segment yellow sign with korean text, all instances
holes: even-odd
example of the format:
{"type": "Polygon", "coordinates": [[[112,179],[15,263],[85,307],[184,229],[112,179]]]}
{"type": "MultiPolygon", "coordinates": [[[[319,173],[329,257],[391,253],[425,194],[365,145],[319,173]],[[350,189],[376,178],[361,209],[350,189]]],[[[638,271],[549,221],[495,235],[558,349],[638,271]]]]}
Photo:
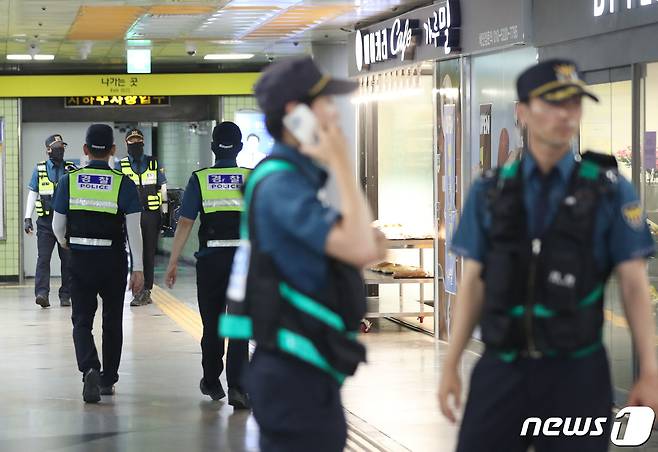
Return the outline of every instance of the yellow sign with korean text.
{"type": "Polygon", "coordinates": [[[0,97],[62,97],[85,96],[160,96],[205,95],[252,95],[254,85],[260,74],[256,73],[201,73],[199,74],[131,74],[109,75],[38,75],[16,76],[0,76],[0,97]]]}

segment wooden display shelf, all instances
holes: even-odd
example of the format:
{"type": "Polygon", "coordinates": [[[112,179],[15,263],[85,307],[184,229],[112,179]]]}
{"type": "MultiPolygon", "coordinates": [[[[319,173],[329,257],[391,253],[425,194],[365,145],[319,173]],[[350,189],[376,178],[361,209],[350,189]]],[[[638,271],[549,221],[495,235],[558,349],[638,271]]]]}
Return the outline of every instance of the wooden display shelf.
{"type": "Polygon", "coordinates": [[[387,249],[430,249],[434,247],[434,239],[387,239],[387,249]]]}
{"type": "Polygon", "coordinates": [[[395,278],[391,275],[375,272],[371,270],[364,270],[363,274],[364,278],[365,284],[389,284],[432,283],[434,282],[434,277],[418,278],[395,278]]]}

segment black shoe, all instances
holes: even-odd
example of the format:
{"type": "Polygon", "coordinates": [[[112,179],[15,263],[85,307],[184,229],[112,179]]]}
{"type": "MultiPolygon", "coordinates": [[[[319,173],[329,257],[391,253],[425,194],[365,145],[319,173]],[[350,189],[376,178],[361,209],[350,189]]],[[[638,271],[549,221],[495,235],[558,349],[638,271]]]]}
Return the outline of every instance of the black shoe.
{"type": "Polygon", "coordinates": [[[60,306],[65,307],[69,307],[71,306],[71,302],[70,297],[60,297],[60,306]]]}
{"type": "Polygon", "coordinates": [[[134,296],[132,302],[131,300],[130,306],[136,307],[139,306],[143,306],[147,304],[145,299],[146,293],[147,292],[143,290],[143,291],[134,296]]]}
{"type": "Polygon", "coordinates": [[[49,299],[47,295],[43,295],[41,294],[36,296],[36,301],[35,299],[36,304],[41,306],[42,308],[46,308],[50,307],[49,299]]]}
{"type": "Polygon", "coordinates": [[[113,396],[115,393],[115,387],[114,385],[111,385],[107,386],[100,386],[100,395],[105,396],[113,396]]]}
{"type": "Polygon", "coordinates": [[[242,410],[251,409],[251,405],[247,394],[238,390],[233,388],[229,388],[228,393],[228,401],[229,405],[233,406],[237,410],[242,410]]]}
{"type": "Polygon", "coordinates": [[[200,381],[200,389],[202,394],[210,396],[212,400],[217,401],[223,399],[226,395],[223,389],[219,383],[216,387],[208,387],[205,383],[203,377],[200,381]]]}
{"type": "Polygon", "coordinates": [[[90,369],[85,372],[83,382],[84,380],[83,391],[83,400],[87,403],[96,403],[101,400],[100,393],[100,374],[98,370],[94,369],[90,369]]]}

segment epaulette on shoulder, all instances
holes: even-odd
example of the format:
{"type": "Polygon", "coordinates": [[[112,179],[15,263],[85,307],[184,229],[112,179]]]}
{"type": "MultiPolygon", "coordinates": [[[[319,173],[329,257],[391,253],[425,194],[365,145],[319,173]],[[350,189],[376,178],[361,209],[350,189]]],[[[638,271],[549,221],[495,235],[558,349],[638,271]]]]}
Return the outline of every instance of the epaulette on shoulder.
{"type": "Polygon", "coordinates": [[[604,170],[611,169],[618,170],[618,163],[616,159],[613,155],[604,154],[591,151],[587,151],[580,155],[583,161],[588,161],[597,165],[604,170]]]}

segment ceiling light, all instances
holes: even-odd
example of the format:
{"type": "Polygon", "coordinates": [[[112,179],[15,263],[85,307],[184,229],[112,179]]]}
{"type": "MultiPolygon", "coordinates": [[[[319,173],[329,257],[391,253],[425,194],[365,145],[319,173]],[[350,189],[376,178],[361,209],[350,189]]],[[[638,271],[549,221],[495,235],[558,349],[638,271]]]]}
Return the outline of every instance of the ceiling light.
{"type": "Polygon", "coordinates": [[[34,55],[34,60],[41,61],[52,61],[55,59],[55,55],[49,54],[36,54],[38,55],[34,55]]]}
{"type": "Polygon", "coordinates": [[[127,73],[151,73],[151,49],[127,49],[127,73]]]}
{"type": "Polygon", "coordinates": [[[32,60],[32,56],[28,54],[8,54],[6,57],[7,60],[21,61],[32,60]]]}
{"type": "Polygon", "coordinates": [[[243,54],[236,53],[232,54],[228,53],[226,54],[208,54],[204,56],[204,60],[245,60],[253,58],[254,54],[245,53],[243,54]]]}

